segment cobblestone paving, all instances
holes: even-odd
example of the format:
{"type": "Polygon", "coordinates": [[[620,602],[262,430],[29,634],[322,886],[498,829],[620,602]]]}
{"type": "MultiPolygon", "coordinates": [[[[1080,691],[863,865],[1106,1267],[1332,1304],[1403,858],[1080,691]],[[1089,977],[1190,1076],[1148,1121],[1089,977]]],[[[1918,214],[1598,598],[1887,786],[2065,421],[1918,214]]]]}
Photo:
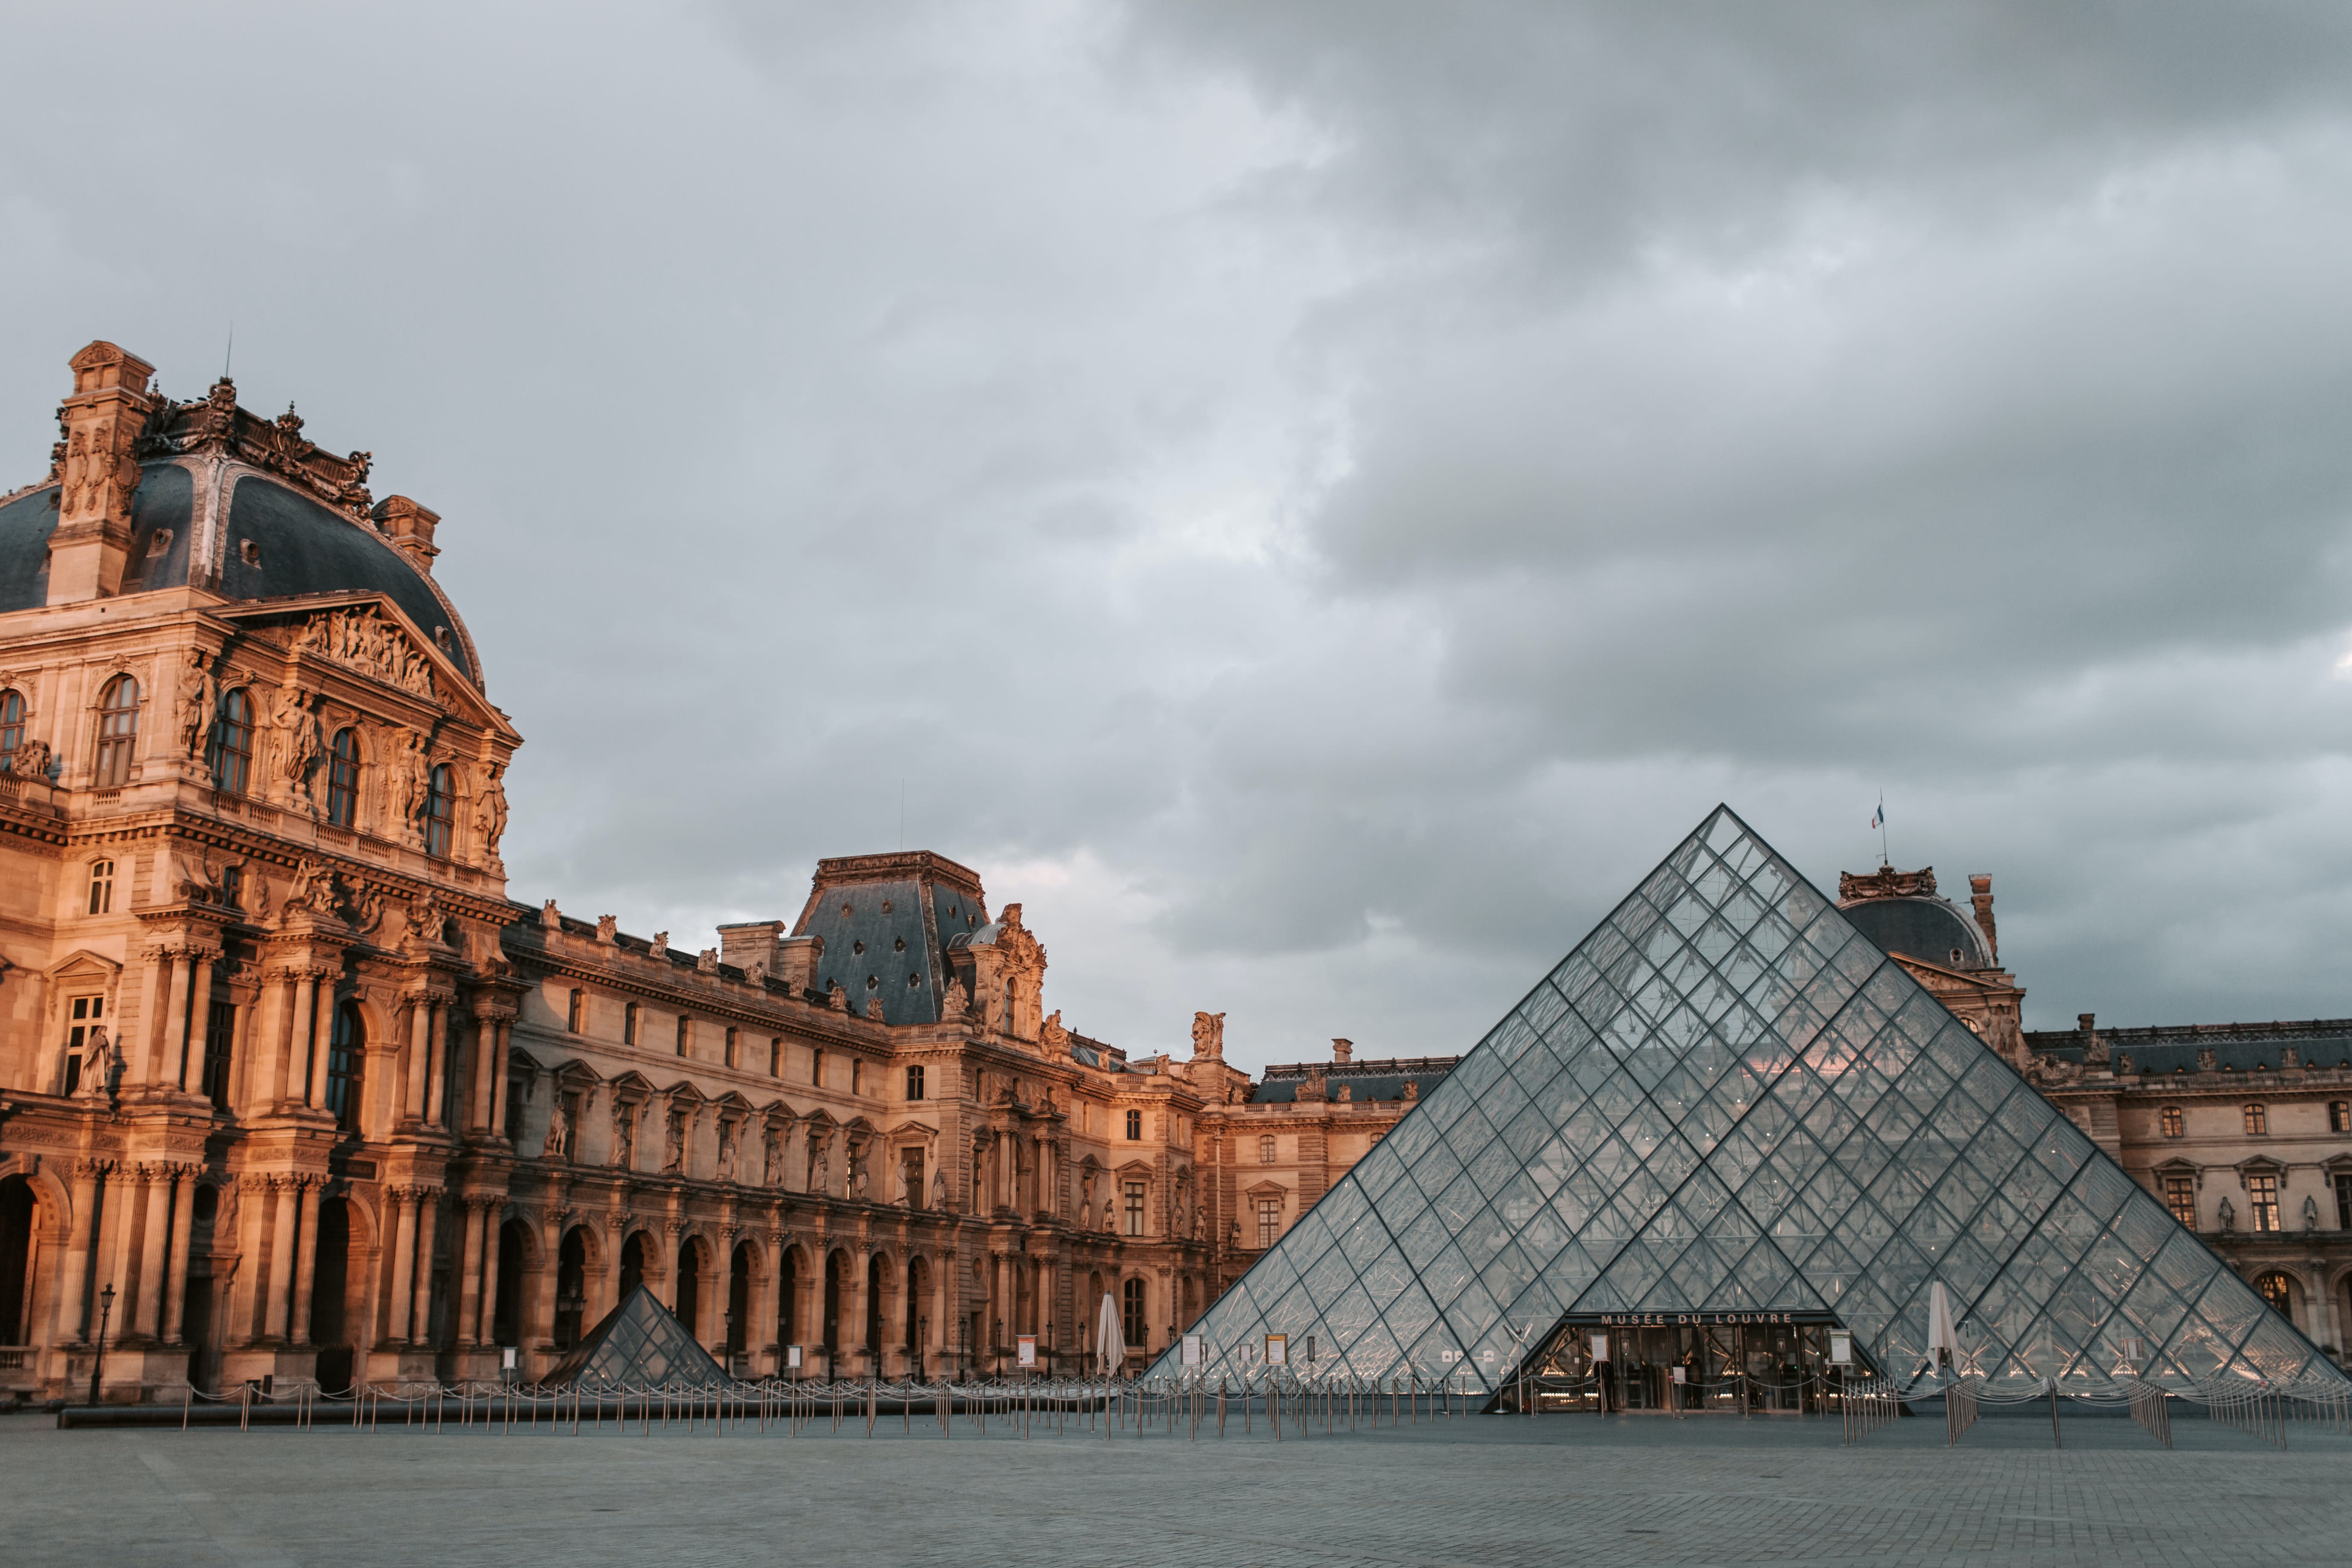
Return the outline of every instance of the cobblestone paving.
{"type": "Polygon", "coordinates": [[[913,1438],[886,1416],[870,1440],[860,1425],[791,1436],[665,1433],[446,1432],[56,1430],[48,1417],[0,1417],[0,1473],[7,1476],[0,1562],[34,1564],[732,1563],[783,1561],[1265,1565],[1772,1564],[1907,1565],[2352,1564],[2352,1440],[2293,1427],[2285,1452],[2187,1415],[2168,1453],[2123,1419],[2072,1419],[2056,1451],[2045,1420],[1990,1417],[1948,1450],[1940,1419],[1906,1420],[1848,1450],[1835,1424],[1788,1419],[1486,1417],[1271,1441],[1261,1415],[1252,1436],[1207,1437],[982,1435],[961,1418],[951,1439],[919,1419],[913,1438]]]}

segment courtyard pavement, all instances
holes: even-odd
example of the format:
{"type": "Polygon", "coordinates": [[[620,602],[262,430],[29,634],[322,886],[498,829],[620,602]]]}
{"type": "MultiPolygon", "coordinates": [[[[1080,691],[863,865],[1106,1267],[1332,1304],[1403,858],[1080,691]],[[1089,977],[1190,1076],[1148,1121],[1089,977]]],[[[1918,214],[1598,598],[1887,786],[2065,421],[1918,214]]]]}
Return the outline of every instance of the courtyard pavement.
{"type": "Polygon", "coordinates": [[[2169,1452],[2122,1418],[2069,1418],[2054,1451],[2047,1417],[1988,1416],[1949,1449],[1938,1416],[1903,1420],[1847,1449],[1837,1423],[1788,1418],[1470,1417],[1272,1441],[1261,1414],[1250,1436],[1209,1437],[982,1433],[961,1417],[950,1438],[921,1416],[909,1437],[896,1416],[786,1436],[669,1432],[464,1429],[289,1430],[56,1429],[53,1416],[0,1415],[0,1560],[11,1564],[726,1564],[777,1563],[1271,1565],[1517,1564],[2167,1565],[2352,1563],[2352,1439],[2293,1426],[2284,1452],[2185,1412],[2169,1452]]]}

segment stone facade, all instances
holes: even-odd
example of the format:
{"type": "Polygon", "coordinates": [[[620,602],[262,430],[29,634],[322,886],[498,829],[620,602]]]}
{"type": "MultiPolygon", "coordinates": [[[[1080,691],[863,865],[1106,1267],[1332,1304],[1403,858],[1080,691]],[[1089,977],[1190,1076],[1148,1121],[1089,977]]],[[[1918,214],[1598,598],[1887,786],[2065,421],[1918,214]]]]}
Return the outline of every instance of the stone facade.
{"type": "Polygon", "coordinates": [[[2100,1029],[2086,1013],[2073,1031],[2024,1031],[2020,1024],[2024,990],[2000,965],[1990,877],[1971,877],[1971,915],[1937,898],[1932,869],[1905,873],[1883,867],[1876,874],[1841,876],[1840,906],[1928,989],[2013,1065],[2337,1363],[2352,1366],[2346,1336],[2352,1328],[2352,1019],[2100,1029]]]}

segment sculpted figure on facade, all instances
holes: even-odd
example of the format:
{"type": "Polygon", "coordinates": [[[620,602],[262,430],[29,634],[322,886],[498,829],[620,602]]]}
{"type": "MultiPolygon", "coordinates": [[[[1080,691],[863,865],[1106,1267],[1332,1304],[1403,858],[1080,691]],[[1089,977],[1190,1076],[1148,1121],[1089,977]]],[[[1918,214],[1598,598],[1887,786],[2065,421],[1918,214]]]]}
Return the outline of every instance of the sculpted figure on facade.
{"type": "Polygon", "coordinates": [[[814,1194],[824,1194],[827,1193],[829,1183],[829,1162],[826,1142],[812,1134],[810,1141],[808,1159],[808,1169],[805,1190],[814,1194]]]}
{"type": "Polygon", "coordinates": [[[121,1061],[103,1026],[92,1028],[86,1041],[76,1096],[85,1098],[104,1098],[111,1092],[115,1069],[121,1061]]]}
{"type": "Polygon", "coordinates": [[[739,1123],[722,1120],[719,1125],[716,1172],[717,1179],[722,1182],[732,1182],[735,1177],[738,1161],[739,1123]]]}
{"type": "Polygon", "coordinates": [[[932,1209],[944,1212],[947,1208],[949,1201],[946,1170],[941,1166],[934,1172],[931,1186],[930,1203],[932,1209]]]}
{"type": "Polygon", "coordinates": [[[614,1164],[624,1170],[633,1168],[635,1159],[634,1138],[635,1126],[636,1106],[617,1098],[613,1101],[612,1111],[614,1131],[614,1164]]]}
{"type": "Polygon", "coordinates": [[[553,1159],[563,1159],[571,1131],[571,1121],[562,1095],[559,1092],[552,1096],[548,1126],[541,1151],[543,1157],[553,1159]]]}
{"type": "Polygon", "coordinates": [[[387,764],[388,795],[404,832],[415,832],[425,811],[430,771],[426,738],[415,730],[402,727],[387,764]]]}
{"type": "Polygon", "coordinates": [[[201,650],[192,648],[180,673],[175,700],[175,728],[183,755],[202,757],[218,702],[217,687],[201,650]]]}
{"type": "Polygon", "coordinates": [[[6,771],[16,777],[39,780],[48,773],[51,762],[51,750],[47,742],[28,737],[20,741],[16,750],[5,757],[6,771]]]}
{"type": "Polygon", "coordinates": [[[435,696],[429,662],[403,632],[379,616],[373,605],[312,616],[295,637],[294,648],[343,663],[428,700],[435,696]]]}
{"type": "Polygon", "coordinates": [[[682,1173],[685,1153],[686,1111],[672,1109],[667,1118],[665,1159],[663,1173],[674,1175],[682,1173]]]}
{"type": "Polygon", "coordinates": [[[272,699],[269,725],[273,766],[286,802],[299,806],[310,804],[310,778],[321,753],[317,721],[311,710],[312,696],[290,682],[279,689],[272,699]]]}
{"type": "Polygon", "coordinates": [[[781,1184],[783,1167],[782,1134],[780,1130],[771,1127],[765,1131],[763,1140],[762,1184],[772,1187],[781,1184]]]}
{"type": "Polygon", "coordinates": [[[1222,1058],[1223,1034],[1225,1014],[1196,1011],[1192,1029],[1194,1057],[1218,1060],[1222,1058]]]}
{"type": "Polygon", "coordinates": [[[493,763],[485,785],[476,800],[472,825],[484,858],[498,859],[499,844],[508,823],[509,808],[501,780],[502,768],[493,763]]]}

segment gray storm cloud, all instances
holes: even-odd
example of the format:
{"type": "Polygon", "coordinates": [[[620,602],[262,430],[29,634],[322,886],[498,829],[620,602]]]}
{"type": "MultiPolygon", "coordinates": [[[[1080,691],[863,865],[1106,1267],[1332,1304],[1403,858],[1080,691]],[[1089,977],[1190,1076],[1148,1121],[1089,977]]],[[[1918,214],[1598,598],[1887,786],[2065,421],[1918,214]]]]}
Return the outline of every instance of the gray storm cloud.
{"type": "Polygon", "coordinates": [[[1864,820],[1885,788],[1898,862],[1995,874],[2005,948],[2038,1025],[2344,1014],[2331,959],[2352,931],[2345,885],[2352,353],[2352,110],[2340,7],[1263,5],[1006,6],[507,9],[26,12],[11,22],[22,58],[106,61],[120,79],[101,114],[72,70],[23,76],[0,144],[0,443],[15,484],[41,471],[66,355],[95,335],[136,348],[184,397],[215,375],[230,321],[247,405],[299,401],[319,440],[376,453],[376,482],[445,512],[440,566],[529,744],[514,772],[513,893],[677,933],[797,909],[816,856],[890,847],[905,837],[975,863],[1045,937],[1067,1020],[1137,1049],[1181,1046],[1193,1007],[1224,1010],[1238,1059],[1291,1059],[1349,1034],[1365,1055],[1458,1050],[1719,797],[1823,881],[1875,856],[1864,820]]]}

